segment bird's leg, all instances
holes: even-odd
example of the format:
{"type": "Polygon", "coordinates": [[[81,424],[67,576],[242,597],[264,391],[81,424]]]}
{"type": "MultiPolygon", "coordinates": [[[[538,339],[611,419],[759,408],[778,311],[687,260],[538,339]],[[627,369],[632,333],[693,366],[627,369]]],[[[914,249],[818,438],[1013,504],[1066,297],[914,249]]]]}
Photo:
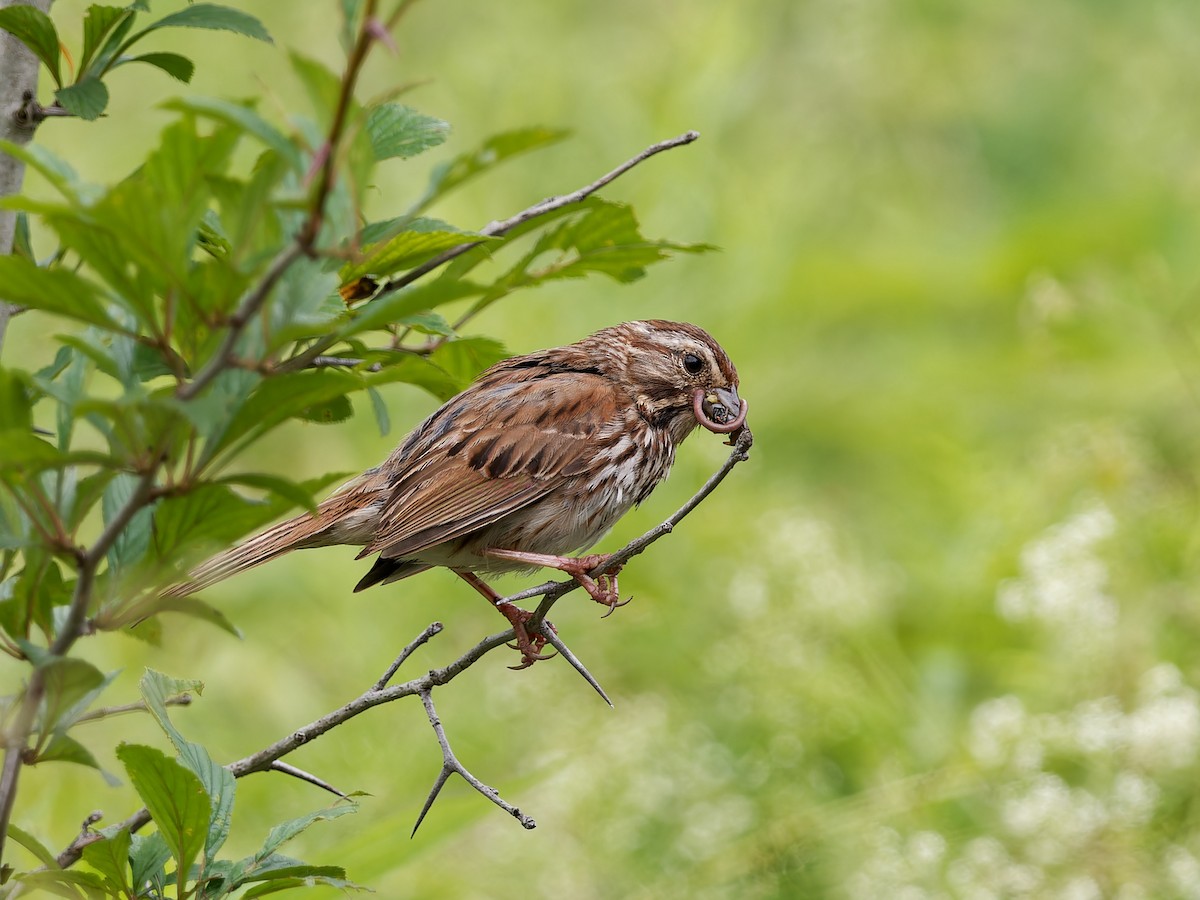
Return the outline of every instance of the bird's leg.
{"type": "MultiPolygon", "coordinates": [[[[514,649],[518,649],[522,656],[522,665],[510,667],[517,670],[527,668],[537,661],[551,658],[554,654],[543,655],[539,653],[548,641],[540,632],[531,638],[525,626],[534,613],[507,602],[499,602],[503,599],[474,573],[455,570],[456,574],[473,587],[491,603],[512,625],[517,640],[514,649]]],[[[543,621],[544,626],[554,630],[549,621],[543,621]]]]}
{"type": "Polygon", "coordinates": [[[516,562],[553,568],[560,570],[574,578],[596,602],[608,607],[607,616],[620,606],[626,605],[629,601],[619,601],[618,576],[623,565],[617,567],[615,571],[600,575],[593,579],[588,573],[609,558],[603,554],[592,554],[580,557],[571,557],[492,548],[485,551],[487,555],[516,562]]]}

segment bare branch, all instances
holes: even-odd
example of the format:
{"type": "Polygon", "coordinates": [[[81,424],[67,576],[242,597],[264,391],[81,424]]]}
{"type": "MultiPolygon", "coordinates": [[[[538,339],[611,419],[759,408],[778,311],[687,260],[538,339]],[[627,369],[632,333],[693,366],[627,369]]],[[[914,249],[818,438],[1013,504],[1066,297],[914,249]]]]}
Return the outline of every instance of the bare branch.
{"type": "Polygon", "coordinates": [[[376,683],[374,687],[375,692],[383,690],[399,668],[415,650],[443,630],[444,626],[439,622],[433,622],[422,633],[405,647],[385,673],[376,683]]]}
{"type": "Polygon", "coordinates": [[[437,738],[443,754],[443,766],[413,827],[413,837],[452,772],[457,773],[478,792],[518,820],[525,829],[530,830],[536,827],[536,821],[502,799],[498,791],[480,781],[457,759],[451,748],[443,726],[438,716],[430,690],[423,690],[419,692],[429,720],[437,738]]]}
{"type": "Polygon", "coordinates": [[[561,639],[551,625],[543,619],[539,624],[539,631],[558,652],[588,683],[610,707],[615,706],[598,682],[561,639]]]}
{"type": "MultiPolygon", "coordinates": [[[[100,708],[79,717],[75,722],[80,723],[99,720],[113,716],[136,712],[148,712],[149,708],[143,700],[137,702],[121,705],[100,708]]],[[[165,706],[187,706],[193,702],[192,696],[186,693],[167,698],[165,702],[165,706]]]]}
{"type": "Polygon", "coordinates": [[[299,768],[277,759],[269,768],[273,771],[278,771],[319,787],[343,799],[348,799],[348,795],[318,777],[299,768]]]}

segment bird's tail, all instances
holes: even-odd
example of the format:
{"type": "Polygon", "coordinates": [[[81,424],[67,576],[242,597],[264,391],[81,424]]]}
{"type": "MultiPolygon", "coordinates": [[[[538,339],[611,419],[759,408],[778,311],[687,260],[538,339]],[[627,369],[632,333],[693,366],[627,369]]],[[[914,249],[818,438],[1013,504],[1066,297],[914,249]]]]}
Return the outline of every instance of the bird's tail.
{"type": "Polygon", "coordinates": [[[204,562],[188,573],[187,579],[168,588],[161,594],[165,597],[184,597],[201,591],[225,579],[269,561],[292,550],[324,545],[319,535],[331,525],[318,514],[305,513],[276,525],[204,562]]]}
{"type": "Polygon", "coordinates": [[[161,595],[165,597],[185,597],[207,588],[225,579],[278,557],[293,550],[342,544],[363,545],[369,543],[373,536],[379,507],[372,501],[379,490],[379,480],[373,470],[346,484],[319,505],[314,513],[304,513],[274,526],[204,562],[189,573],[187,579],[168,588],[161,595]]]}

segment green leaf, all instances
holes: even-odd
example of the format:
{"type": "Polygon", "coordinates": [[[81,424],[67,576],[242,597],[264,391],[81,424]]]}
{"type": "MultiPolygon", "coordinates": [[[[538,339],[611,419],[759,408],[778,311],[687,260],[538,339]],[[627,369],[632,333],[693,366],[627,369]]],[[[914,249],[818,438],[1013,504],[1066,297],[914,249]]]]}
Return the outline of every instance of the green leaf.
{"type": "Polygon", "coordinates": [[[226,615],[211,605],[195,597],[168,597],[155,599],[148,607],[138,607],[145,614],[156,614],[164,612],[173,612],[193,617],[209,623],[237,638],[241,639],[243,635],[240,629],[230,621],[226,615]]]}
{"type": "Polygon", "coordinates": [[[502,343],[489,338],[479,337],[470,337],[444,343],[431,354],[430,361],[448,373],[458,386],[456,390],[462,390],[484,370],[509,355],[502,343]]]}
{"type": "MultiPolygon", "coordinates": [[[[148,884],[156,888],[158,897],[164,894],[163,888],[166,881],[165,864],[171,856],[171,852],[160,832],[155,832],[147,836],[132,835],[132,849],[130,855],[131,881],[143,891],[148,884]]],[[[147,893],[142,896],[154,896],[147,893]]]]}
{"type": "Polygon", "coordinates": [[[297,413],[298,418],[318,424],[333,424],[345,421],[353,416],[353,407],[350,400],[347,396],[343,395],[304,408],[297,413]]]}
{"type": "Polygon", "coordinates": [[[477,233],[460,231],[443,222],[429,219],[413,219],[405,230],[388,239],[364,248],[362,260],[349,264],[340,270],[339,276],[344,284],[367,274],[385,276],[426,261],[439,252],[467,243],[485,242],[492,239],[477,233]]]}
{"type": "Polygon", "coordinates": [[[194,63],[188,58],[179,54],[166,52],[154,52],[140,55],[121,60],[119,64],[123,65],[129,63],[145,63],[160,69],[176,79],[184,83],[190,83],[195,69],[194,63]]]}
{"type": "Polygon", "coordinates": [[[409,158],[443,143],[449,134],[450,125],[444,121],[418,112],[407,106],[394,103],[387,103],[372,108],[368,115],[366,126],[375,158],[380,161],[395,157],[409,158]]]}
{"type": "Polygon", "coordinates": [[[161,559],[171,559],[185,549],[195,553],[207,553],[214,546],[226,546],[250,531],[274,519],[290,505],[277,499],[260,502],[245,499],[225,484],[204,484],[184,494],[163,499],[155,509],[155,542],[161,559]]]}
{"type": "Polygon", "coordinates": [[[35,763],[41,763],[55,761],[70,762],[99,770],[101,767],[92,752],[71,736],[63,733],[59,733],[54,736],[43,750],[36,755],[35,763]]]}
{"type": "Polygon", "coordinates": [[[48,16],[35,7],[21,4],[8,6],[0,10],[0,29],[7,31],[27,46],[47,67],[56,85],[61,85],[59,58],[60,54],[60,41],[54,24],[48,16]]]}
{"type": "Polygon", "coordinates": [[[145,804],[175,860],[180,878],[184,878],[204,846],[212,806],[198,777],[192,772],[157,749],[147,746],[121,743],[116,752],[141,800],[145,804]]]}
{"type": "Polygon", "coordinates": [[[19,145],[0,139],[0,151],[20,160],[37,171],[66,198],[74,202],[79,202],[82,186],[77,174],[71,166],[39,143],[34,142],[24,145],[19,145]]]}
{"type": "Polygon", "coordinates": [[[123,50],[153,31],[168,27],[185,27],[214,30],[226,30],[269,43],[274,43],[269,33],[258,19],[246,13],[227,7],[202,3],[192,5],[178,12],[163,17],[129,39],[124,46],[123,50]]]}
{"type": "MultiPolygon", "coordinates": [[[[144,506],[136,512],[113,544],[108,554],[108,561],[111,569],[118,571],[133,565],[144,557],[149,547],[153,520],[152,507],[144,506]]],[[[129,473],[120,473],[110,481],[102,496],[102,514],[106,526],[123,509],[133,496],[141,479],[129,473]]]]}
{"type": "Polygon", "coordinates": [[[28,214],[24,212],[17,212],[16,217],[14,235],[13,252],[32,262],[36,261],[31,241],[28,214]]]}
{"type": "Polygon", "coordinates": [[[425,194],[409,212],[414,213],[424,209],[454,189],[510,158],[557,143],[569,135],[568,131],[538,127],[528,127],[498,134],[489,138],[479,147],[435,168],[425,194]]]}
{"type": "Polygon", "coordinates": [[[0,432],[6,429],[24,430],[32,428],[31,412],[32,402],[25,381],[18,372],[0,367],[0,432]]]}
{"type": "Polygon", "coordinates": [[[251,135],[276,152],[296,170],[302,169],[303,165],[299,150],[289,139],[246,106],[219,99],[191,96],[175,98],[163,104],[164,108],[189,112],[230,124],[251,135]]]}
{"type": "Polygon", "coordinates": [[[289,54],[290,62],[306,91],[317,115],[322,120],[330,119],[337,104],[341,90],[340,78],[332,72],[323,63],[292,50],[289,54]]]}
{"type": "Polygon", "coordinates": [[[371,402],[373,411],[381,437],[386,437],[390,430],[390,416],[385,402],[379,392],[373,388],[368,388],[367,392],[371,402]]]}
{"type": "Polygon", "coordinates": [[[0,256],[0,282],[5,299],[16,304],[64,316],[112,330],[120,330],[120,326],[109,316],[93,284],[65,268],[41,269],[29,261],[17,256],[0,256]]]}
{"type": "Polygon", "coordinates": [[[105,676],[92,664],[74,657],[57,657],[42,666],[45,691],[42,703],[39,731],[42,735],[48,735],[58,725],[60,720],[78,701],[105,682],[105,676]]]}
{"type": "Polygon", "coordinates": [[[366,890],[360,885],[343,879],[324,876],[310,876],[306,877],[282,877],[266,882],[248,890],[242,896],[242,900],[250,900],[282,891],[318,885],[326,886],[343,891],[354,890],[366,890]]]}
{"type": "Polygon", "coordinates": [[[316,513],[317,503],[312,494],[298,483],[281,477],[259,473],[242,473],[219,478],[218,483],[243,485],[264,490],[277,495],[293,504],[304,508],[308,511],[316,513]]]}
{"type": "Polygon", "coordinates": [[[79,63],[80,76],[88,75],[88,67],[96,53],[113,27],[127,18],[131,18],[134,14],[131,10],[121,7],[98,5],[92,5],[87,9],[83,20],[84,40],[83,49],[79,63]]]}
{"type": "Polygon", "coordinates": [[[97,78],[88,76],[75,84],[58,89],[55,93],[55,97],[59,104],[68,111],[87,121],[95,120],[103,113],[109,102],[109,93],[104,83],[97,78]]]}
{"type": "Polygon", "coordinates": [[[55,854],[28,832],[15,825],[10,823],[8,827],[8,834],[11,839],[22,846],[32,854],[45,866],[52,869],[58,868],[55,854]]]}
{"type": "MultiPolygon", "coordinates": [[[[102,900],[110,896],[106,890],[104,880],[97,873],[68,869],[56,869],[52,870],[40,870],[17,875],[16,879],[23,885],[34,889],[32,896],[37,896],[36,890],[50,891],[71,900],[78,900],[81,888],[88,899],[102,900]]],[[[28,896],[28,891],[21,896],[28,896]]]]}
{"type": "Polygon", "coordinates": [[[204,681],[192,679],[177,679],[148,668],[139,681],[139,690],[147,708],[177,749],[188,743],[170,720],[167,710],[168,699],[184,694],[202,695],[204,688],[204,681]]]}
{"type": "Polygon", "coordinates": [[[106,834],[103,840],[90,843],[83,848],[83,860],[109,882],[117,893],[123,896],[136,896],[130,878],[130,862],[131,834],[127,828],[120,828],[106,834]]]}
{"type": "Polygon", "coordinates": [[[266,860],[281,846],[295,837],[316,822],[334,819],[344,815],[357,812],[359,808],[354,804],[341,804],[322,809],[277,825],[270,830],[263,846],[256,855],[256,860],[266,860]]]}

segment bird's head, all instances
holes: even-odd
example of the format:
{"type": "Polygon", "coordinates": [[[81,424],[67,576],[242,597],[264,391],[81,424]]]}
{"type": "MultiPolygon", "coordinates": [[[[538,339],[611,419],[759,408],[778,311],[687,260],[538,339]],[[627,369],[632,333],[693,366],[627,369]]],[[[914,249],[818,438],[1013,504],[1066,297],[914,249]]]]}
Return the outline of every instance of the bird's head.
{"type": "Polygon", "coordinates": [[[712,336],[696,325],[662,320],[647,320],[623,323],[597,332],[577,344],[596,363],[596,368],[626,385],[643,417],[654,426],[669,431],[678,444],[698,425],[717,433],[733,433],[744,423],[747,405],[737,394],[738,376],[732,361],[712,336]]]}

